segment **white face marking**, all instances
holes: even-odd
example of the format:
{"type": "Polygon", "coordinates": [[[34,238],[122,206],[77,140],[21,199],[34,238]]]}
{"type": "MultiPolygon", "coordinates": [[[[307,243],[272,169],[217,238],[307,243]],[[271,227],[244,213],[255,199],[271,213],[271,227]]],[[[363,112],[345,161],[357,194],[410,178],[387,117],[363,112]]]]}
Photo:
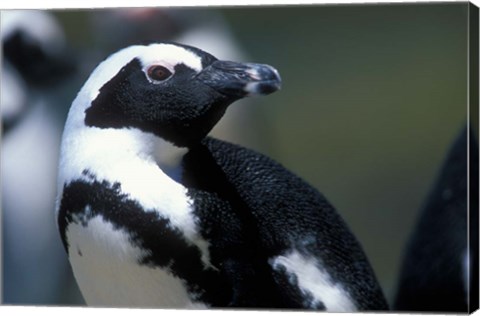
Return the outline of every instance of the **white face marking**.
{"type": "Polygon", "coordinates": [[[192,302],[181,280],[170,273],[167,269],[155,268],[138,265],[138,260],[146,254],[143,250],[130,242],[128,233],[120,229],[116,229],[99,215],[89,220],[87,227],[75,223],[69,224],[66,235],[70,243],[69,254],[75,276],[84,297],[88,305],[98,306],[133,307],[192,308],[198,309],[207,307],[203,304],[192,302]]]}
{"type": "Polygon", "coordinates": [[[85,117],[85,110],[91,106],[91,102],[97,97],[100,89],[117,74],[125,66],[134,59],[138,58],[142,64],[142,68],[145,69],[154,64],[160,64],[172,68],[170,72],[174,73],[173,68],[177,64],[182,63],[198,72],[202,70],[201,57],[181,47],[170,44],[152,44],[148,46],[131,46],[121,50],[110,56],[96,67],[82,88],[73,102],[69,112],[65,130],[72,130],[85,127],[84,121],[85,117]]]}
{"type": "Polygon", "coordinates": [[[161,65],[165,67],[174,73],[174,67],[181,62],[182,63],[198,72],[202,70],[201,58],[192,52],[178,46],[167,44],[151,44],[140,57],[140,59],[145,73],[147,68],[153,65],[161,65]]]}
{"type": "Polygon", "coordinates": [[[348,294],[342,286],[333,282],[330,276],[321,266],[317,259],[304,257],[297,251],[293,251],[285,255],[275,257],[269,262],[274,269],[279,269],[281,265],[287,272],[296,276],[300,290],[305,293],[311,294],[315,300],[312,304],[313,305],[317,302],[322,302],[325,306],[327,311],[332,312],[341,312],[356,311],[357,309],[348,294]]]}
{"type": "MultiPolygon", "coordinates": [[[[88,107],[98,94],[101,87],[117,74],[122,68],[135,58],[140,60],[143,69],[147,69],[150,65],[158,64],[168,68],[174,74],[174,66],[180,63],[184,64],[198,72],[202,70],[201,57],[179,46],[168,44],[152,44],[148,46],[131,46],[123,49],[110,56],[96,67],[81,90],[77,99],[82,95],[82,100],[83,110],[88,107]]],[[[74,101],[72,107],[76,106],[74,101]]]]}

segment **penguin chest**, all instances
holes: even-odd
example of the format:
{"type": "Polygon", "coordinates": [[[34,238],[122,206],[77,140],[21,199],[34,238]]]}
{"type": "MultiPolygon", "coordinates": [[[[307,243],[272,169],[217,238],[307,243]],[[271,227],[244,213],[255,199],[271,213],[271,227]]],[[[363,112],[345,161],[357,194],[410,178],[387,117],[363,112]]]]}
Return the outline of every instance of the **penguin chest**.
{"type": "Polygon", "coordinates": [[[160,266],[152,264],[146,264],[146,260],[151,254],[133,241],[135,238],[131,233],[124,229],[116,227],[110,222],[106,221],[100,214],[91,218],[85,223],[71,223],[68,228],[67,238],[70,242],[68,250],[71,264],[78,284],[88,305],[96,306],[143,307],[161,307],[204,308],[205,304],[194,302],[186,286],[186,281],[179,277],[166,266],[160,266]]]}
{"type": "Polygon", "coordinates": [[[151,199],[145,202],[146,197],[140,195],[122,182],[110,182],[90,176],[72,181],[64,187],[58,210],[58,223],[62,239],[67,250],[74,274],[87,304],[100,306],[201,308],[205,307],[204,290],[210,275],[215,274],[210,262],[208,250],[209,244],[197,233],[197,229],[190,205],[186,197],[181,195],[181,191],[160,191],[156,194],[147,195],[151,199]]]}

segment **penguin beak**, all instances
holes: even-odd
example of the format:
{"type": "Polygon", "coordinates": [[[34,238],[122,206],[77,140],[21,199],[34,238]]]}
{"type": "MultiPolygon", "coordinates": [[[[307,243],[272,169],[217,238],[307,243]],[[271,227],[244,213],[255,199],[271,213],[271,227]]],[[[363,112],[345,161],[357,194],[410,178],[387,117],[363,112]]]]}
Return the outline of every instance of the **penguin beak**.
{"type": "Polygon", "coordinates": [[[200,72],[196,78],[215,90],[224,95],[237,99],[254,95],[266,95],[274,92],[280,89],[281,85],[281,79],[277,70],[268,65],[252,63],[241,63],[229,61],[224,61],[216,60],[200,72]]]}

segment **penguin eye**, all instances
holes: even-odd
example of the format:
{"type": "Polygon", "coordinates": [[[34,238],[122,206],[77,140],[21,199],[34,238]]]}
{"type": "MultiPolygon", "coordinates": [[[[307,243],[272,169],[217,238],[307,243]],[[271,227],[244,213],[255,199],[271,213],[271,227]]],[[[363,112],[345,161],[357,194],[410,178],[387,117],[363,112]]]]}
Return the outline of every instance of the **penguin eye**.
{"type": "Polygon", "coordinates": [[[149,67],[147,71],[147,74],[149,78],[155,81],[163,81],[170,77],[173,74],[167,68],[159,65],[155,65],[150,67],[149,67]]]}

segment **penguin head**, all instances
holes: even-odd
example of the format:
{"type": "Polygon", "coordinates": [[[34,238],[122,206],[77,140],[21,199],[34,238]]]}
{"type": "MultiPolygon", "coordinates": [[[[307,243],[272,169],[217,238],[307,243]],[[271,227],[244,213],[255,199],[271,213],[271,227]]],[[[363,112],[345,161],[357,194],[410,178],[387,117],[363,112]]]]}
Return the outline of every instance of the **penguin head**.
{"type": "Polygon", "coordinates": [[[280,78],[277,71],[268,65],[222,61],[197,48],[173,43],[152,43],[154,44],[130,46],[110,56],[95,69],[74,102],[70,114],[80,116],[86,126],[104,129],[134,128],[160,137],[180,147],[187,147],[193,145],[203,139],[223,115],[226,109],[232,102],[249,95],[265,95],[280,89],[280,78]]]}

